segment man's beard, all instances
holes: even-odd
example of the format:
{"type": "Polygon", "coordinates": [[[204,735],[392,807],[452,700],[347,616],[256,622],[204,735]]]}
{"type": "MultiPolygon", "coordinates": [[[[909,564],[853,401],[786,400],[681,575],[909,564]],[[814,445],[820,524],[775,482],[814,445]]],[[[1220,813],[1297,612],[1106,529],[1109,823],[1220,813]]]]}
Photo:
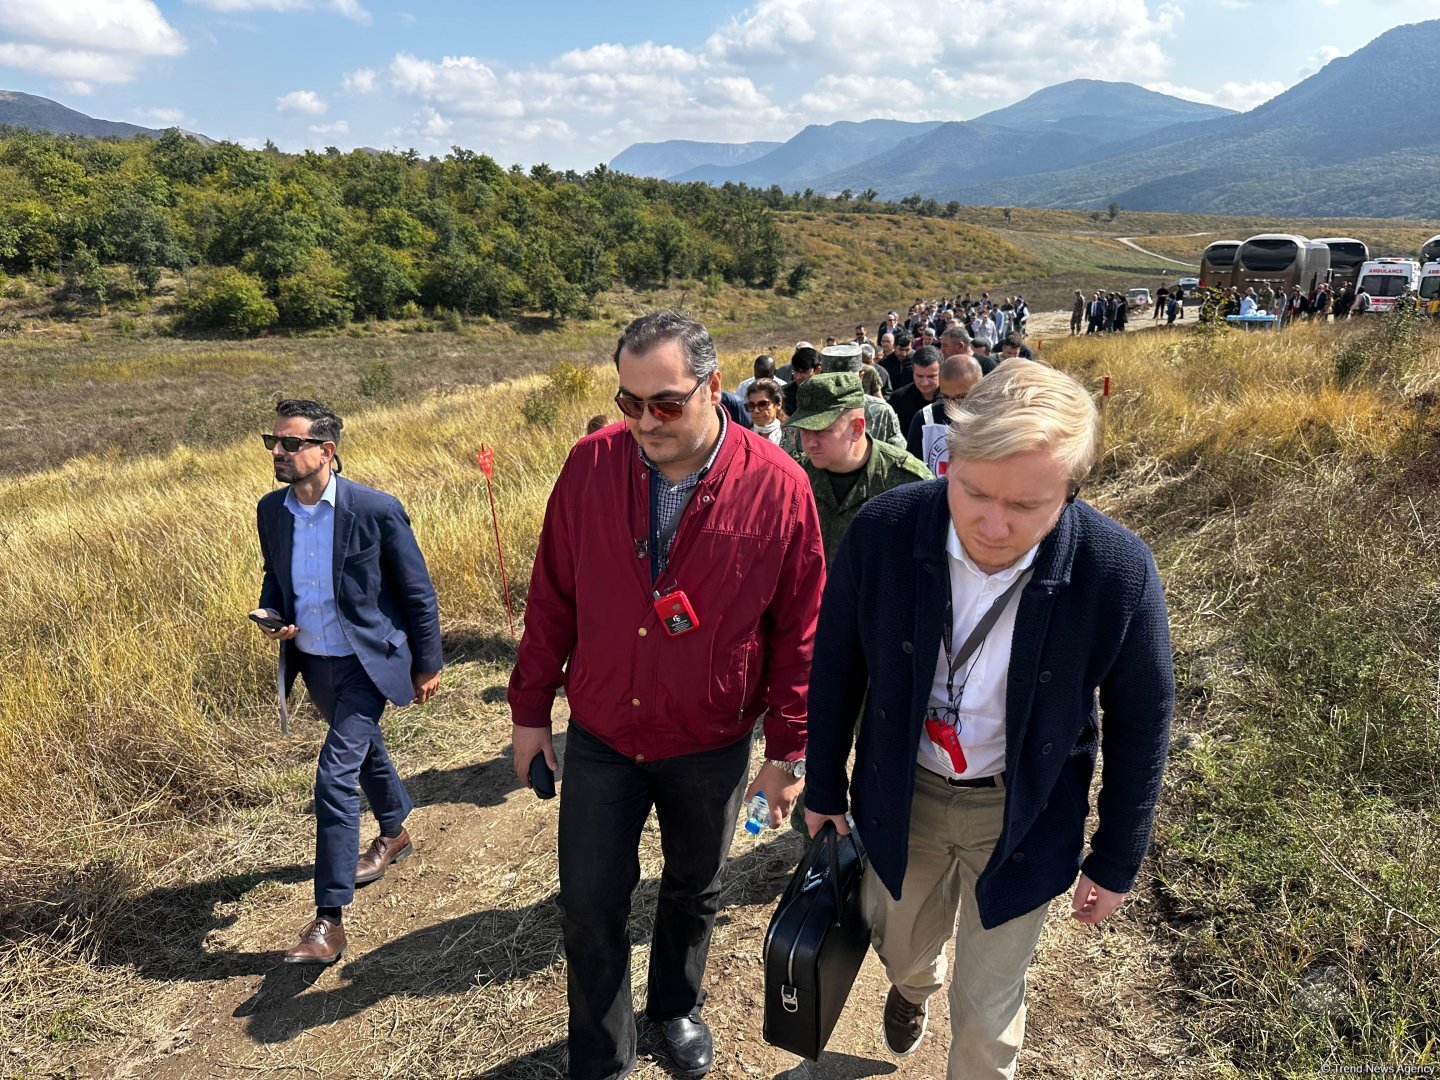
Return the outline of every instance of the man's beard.
{"type": "Polygon", "coordinates": [[[307,480],[317,474],[324,466],[323,462],[307,473],[300,473],[296,468],[293,462],[277,461],[274,466],[274,474],[277,481],[292,485],[307,480]]]}

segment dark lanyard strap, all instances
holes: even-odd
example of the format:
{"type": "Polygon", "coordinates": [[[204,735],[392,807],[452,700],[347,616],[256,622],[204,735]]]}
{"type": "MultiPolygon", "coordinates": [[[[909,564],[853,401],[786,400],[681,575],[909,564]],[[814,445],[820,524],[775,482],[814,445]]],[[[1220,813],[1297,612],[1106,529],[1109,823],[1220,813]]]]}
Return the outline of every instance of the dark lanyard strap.
{"type": "Polygon", "coordinates": [[[976,625],[957,652],[952,655],[953,615],[953,587],[950,581],[950,569],[947,557],[947,589],[943,638],[947,659],[949,663],[947,679],[947,702],[955,707],[954,680],[957,672],[979,648],[999,617],[1008,601],[1033,576],[1034,566],[1025,569],[992,604],[976,625]]]}

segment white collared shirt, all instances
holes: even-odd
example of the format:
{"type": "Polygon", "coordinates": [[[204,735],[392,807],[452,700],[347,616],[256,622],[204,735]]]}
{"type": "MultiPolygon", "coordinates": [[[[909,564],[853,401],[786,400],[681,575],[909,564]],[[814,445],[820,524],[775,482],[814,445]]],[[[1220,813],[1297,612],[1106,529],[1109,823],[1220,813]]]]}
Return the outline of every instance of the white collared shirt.
{"type": "MultiPolygon", "coordinates": [[[[917,757],[918,764],[944,777],[969,779],[1004,772],[1006,747],[1005,714],[1007,679],[1019,594],[1012,595],[977,652],[956,672],[955,685],[961,719],[959,737],[967,768],[956,772],[947,753],[922,732],[917,757]]],[[[952,524],[946,546],[953,619],[951,641],[957,651],[996,599],[1034,561],[1038,544],[1008,568],[995,574],[985,574],[966,554],[952,524]]],[[[948,706],[946,686],[949,666],[942,639],[928,704],[941,710],[948,706]]]]}

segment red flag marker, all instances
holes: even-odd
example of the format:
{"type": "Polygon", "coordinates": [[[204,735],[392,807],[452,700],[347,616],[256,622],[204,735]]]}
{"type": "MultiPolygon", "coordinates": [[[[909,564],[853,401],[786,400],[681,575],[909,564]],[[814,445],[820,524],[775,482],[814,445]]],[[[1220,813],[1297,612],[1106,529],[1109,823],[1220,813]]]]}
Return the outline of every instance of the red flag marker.
{"type": "Polygon", "coordinates": [[[1108,375],[1104,377],[1102,396],[1108,398],[1110,395],[1110,378],[1108,375]]]}
{"type": "Polygon", "coordinates": [[[513,638],[515,634],[513,612],[508,586],[508,579],[503,558],[503,552],[498,525],[498,516],[493,491],[494,450],[483,445],[476,455],[476,463],[486,477],[495,536],[510,630],[513,638]]]}

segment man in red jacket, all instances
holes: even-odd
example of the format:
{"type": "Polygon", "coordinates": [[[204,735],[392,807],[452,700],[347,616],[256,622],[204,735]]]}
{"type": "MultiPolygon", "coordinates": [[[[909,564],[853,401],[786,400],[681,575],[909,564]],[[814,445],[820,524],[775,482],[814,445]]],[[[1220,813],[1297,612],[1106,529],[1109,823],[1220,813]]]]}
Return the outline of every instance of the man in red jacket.
{"type": "Polygon", "coordinates": [[[712,1036],[699,1015],[705,996],[701,983],[718,904],[722,871],[742,802],[763,790],[773,826],[781,825],[803,786],[807,694],[812,642],[824,580],[822,540],[813,496],[803,471],[780,448],[730,422],[720,406],[721,385],[714,343],[704,327],[671,311],[638,318],[623,332],[615,354],[625,424],[590,435],[574,446],[550,497],[532,575],[523,636],[510,684],[515,770],[524,783],[537,753],[555,768],[550,729],[554,693],[564,685],[571,711],[559,819],[560,902],[567,959],[569,1076],[578,1080],[614,1080],[633,1070],[636,1054],[627,927],[632,892],[639,880],[638,840],[652,806],[657,812],[664,858],[651,946],[645,1014],[662,1029],[669,1054],[682,1075],[701,1076],[713,1066],[712,1036]],[[746,791],[752,729],[765,714],[765,760],[746,791]]]}

